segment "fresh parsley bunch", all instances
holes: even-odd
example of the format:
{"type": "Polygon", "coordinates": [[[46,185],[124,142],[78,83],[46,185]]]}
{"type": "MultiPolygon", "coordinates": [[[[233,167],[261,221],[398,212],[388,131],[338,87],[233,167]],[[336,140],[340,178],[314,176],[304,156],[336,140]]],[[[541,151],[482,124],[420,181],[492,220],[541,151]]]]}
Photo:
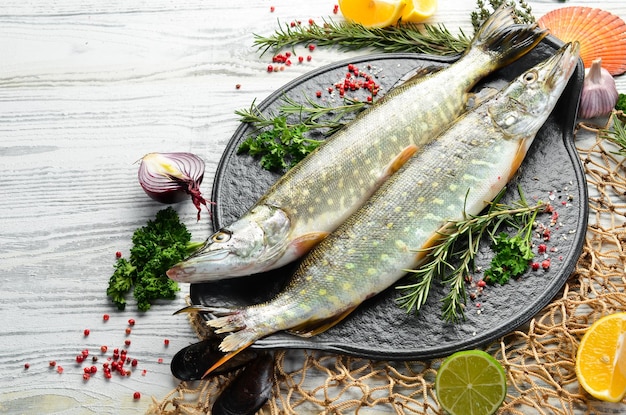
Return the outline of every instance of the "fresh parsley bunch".
{"type": "Polygon", "coordinates": [[[146,225],[135,230],[132,237],[133,246],[130,251],[130,261],[122,257],[117,259],[107,290],[107,294],[120,310],[124,310],[126,305],[126,295],[132,289],[139,310],[147,311],[155,300],[162,299],[174,299],[179,288],[177,282],[169,279],[165,273],[168,269],[188,256],[204,243],[198,242],[190,242],[191,236],[186,227],[179,219],[178,214],[171,206],[158,212],[155,219],[149,221],[146,225]]]}

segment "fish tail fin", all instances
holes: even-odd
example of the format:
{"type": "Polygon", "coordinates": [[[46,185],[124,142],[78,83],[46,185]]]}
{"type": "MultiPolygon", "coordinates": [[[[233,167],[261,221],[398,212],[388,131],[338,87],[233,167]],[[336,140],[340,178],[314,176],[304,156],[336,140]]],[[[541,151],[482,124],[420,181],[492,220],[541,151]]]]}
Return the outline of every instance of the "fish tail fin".
{"type": "Polygon", "coordinates": [[[264,335],[256,330],[247,326],[245,314],[245,309],[233,310],[225,315],[208,321],[207,324],[214,329],[216,334],[231,332],[222,341],[219,346],[220,351],[226,354],[205,372],[204,376],[206,376],[216,369],[247,348],[264,335]]]}
{"type": "Polygon", "coordinates": [[[218,317],[207,321],[207,325],[212,328],[216,334],[229,333],[222,341],[219,346],[220,352],[226,353],[204,373],[203,377],[205,377],[231,359],[239,353],[247,348],[265,334],[247,326],[245,309],[232,309],[199,305],[192,305],[178,310],[173,314],[186,313],[208,313],[218,317]]]}
{"type": "Polygon", "coordinates": [[[549,33],[545,30],[539,29],[536,24],[522,25],[516,25],[514,18],[514,6],[501,6],[484,22],[473,38],[472,43],[469,49],[479,49],[495,55],[493,60],[495,67],[501,67],[506,65],[524,55],[540,42],[549,33]]]}

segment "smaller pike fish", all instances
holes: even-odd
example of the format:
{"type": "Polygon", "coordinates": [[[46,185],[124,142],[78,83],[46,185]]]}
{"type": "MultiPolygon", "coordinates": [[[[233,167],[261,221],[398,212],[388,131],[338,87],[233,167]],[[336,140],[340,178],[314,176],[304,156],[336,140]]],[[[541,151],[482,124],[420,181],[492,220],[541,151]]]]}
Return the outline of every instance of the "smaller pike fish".
{"type": "Polygon", "coordinates": [[[396,173],[360,208],[306,256],[283,291],[267,303],[234,309],[194,306],[181,310],[189,312],[210,312],[219,317],[207,322],[218,333],[229,333],[220,344],[220,349],[228,354],[216,364],[214,368],[260,338],[281,330],[288,330],[300,335],[310,336],[323,331],[340,321],[365,300],[388,288],[405,275],[405,270],[415,268],[425,256],[424,250],[441,238],[441,229],[450,221],[461,220],[464,214],[477,215],[500,191],[517,171],[537,133],[549,116],[566,86],[578,62],[579,43],[565,45],[553,56],[522,74],[490,99],[459,118],[448,130],[431,142],[396,173]]]}
{"type": "Polygon", "coordinates": [[[167,274],[171,279],[182,282],[203,282],[254,274],[278,268],[301,257],[330,233],[370,197],[374,191],[409,159],[418,149],[446,128],[464,111],[470,91],[477,82],[490,73],[522,56],[536,45],[547,34],[532,25],[513,25],[512,7],[501,7],[485,22],[462,57],[447,68],[430,75],[419,77],[393,90],[380,101],[328,139],[315,151],[290,170],[269,189],[246,214],[208,238],[204,246],[190,257],[170,269],[167,274]]]}

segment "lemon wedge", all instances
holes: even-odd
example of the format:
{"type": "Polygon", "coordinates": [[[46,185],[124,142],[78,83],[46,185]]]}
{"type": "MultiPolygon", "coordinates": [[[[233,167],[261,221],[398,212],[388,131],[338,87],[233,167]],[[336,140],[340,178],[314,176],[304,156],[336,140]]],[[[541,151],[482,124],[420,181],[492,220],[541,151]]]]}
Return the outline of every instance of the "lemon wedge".
{"type": "Polygon", "coordinates": [[[369,28],[380,28],[396,24],[402,16],[407,4],[406,0],[393,1],[377,0],[339,0],[338,3],[342,14],[349,22],[360,24],[369,28]]]}
{"type": "Polygon", "coordinates": [[[437,8],[437,0],[407,0],[407,4],[401,16],[402,22],[406,22],[417,23],[421,22],[427,19],[432,16],[435,12],[437,8]]]}
{"type": "Polygon", "coordinates": [[[588,393],[598,399],[610,402],[620,402],[626,395],[626,312],[620,312],[604,316],[594,323],[585,333],[581,341],[577,352],[575,369],[579,382],[588,393]]]}

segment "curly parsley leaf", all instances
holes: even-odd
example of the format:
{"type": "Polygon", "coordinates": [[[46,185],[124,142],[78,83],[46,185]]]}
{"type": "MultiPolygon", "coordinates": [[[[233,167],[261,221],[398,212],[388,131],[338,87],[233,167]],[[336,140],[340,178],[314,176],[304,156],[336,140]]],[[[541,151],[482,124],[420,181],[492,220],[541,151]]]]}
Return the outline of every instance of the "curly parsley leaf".
{"type": "Polygon", "coordinates": [[[491,261],[490,266],[485,272],[484,280],[488,283],[495,284],[496,283],[502,285],[509,281],[510,278],[515,278],[521,276],[529,268],[529,261],[533,259],[534,255],[532,251],[530,240],[519,235],[511,236],[503,232],[496,236],[492,248],[495,254],[491,261]]]}

